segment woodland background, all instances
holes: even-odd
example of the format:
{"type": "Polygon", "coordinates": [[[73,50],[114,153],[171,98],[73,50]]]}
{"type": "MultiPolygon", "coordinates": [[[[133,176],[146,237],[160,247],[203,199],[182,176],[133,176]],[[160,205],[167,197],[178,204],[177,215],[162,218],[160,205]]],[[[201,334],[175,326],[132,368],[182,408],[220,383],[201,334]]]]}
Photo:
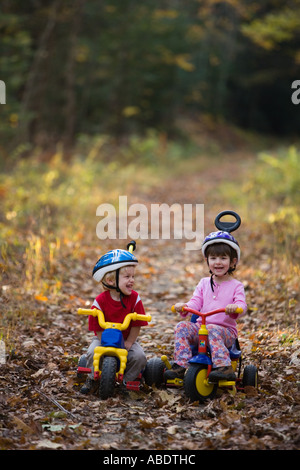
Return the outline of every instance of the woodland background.
{"type": "MultiPolygon", "coordinates": [[[[65,0],[38,1],[2,0],[0,10],[0,79],[6,83],[6,104],[0,104],[0,239],[1,303],[0,338],[5,347],[5,360],[0,365],[0,449],[4,449],[199,450],[209,449],[254,450],[299,450],[299,367],[300,361],[299,318],[300,164],[299,141],[300,107],[292,103],[292,82],[300,78],[300,0],[257,2],[243,0],[163,1],[65,0]],[[96,396],[81,397],[75,373],[78,358],[90,340],[85,319],[76,317],[77,308],[90,305],[100,288],[91,280],[91,270],[99,256],[113,247],[126,247],[127,240],[99,240],[96,235],[96,208],[103,203],[118,204],[118,195],[127,195],[129,204],[140,202],[150,208],[152,203],[205,204],[205,233],[214,229],[214,218],[221,210],[232,209],[241,214],[242,224],[236,235],[242,247],[242,260],[235,275],[244,282],[249,309],[239,324],[239,337],[246,363],[255,363],[259,369],[260,387],[234,396],[224,393],[205,405],[187,403],[182,390],[145,389],[125,397],[118,394],[103,404],[96,396]]],[[[137,240],[138,273],[136,288],[153,320],[140,339],[148,357],[165,353],[172,359],[173,330],[178,320],[170,311],[172,303],[189,298],[201,276],[208,275],[200,253],[185,251],[185,240],[137,240]]]]}

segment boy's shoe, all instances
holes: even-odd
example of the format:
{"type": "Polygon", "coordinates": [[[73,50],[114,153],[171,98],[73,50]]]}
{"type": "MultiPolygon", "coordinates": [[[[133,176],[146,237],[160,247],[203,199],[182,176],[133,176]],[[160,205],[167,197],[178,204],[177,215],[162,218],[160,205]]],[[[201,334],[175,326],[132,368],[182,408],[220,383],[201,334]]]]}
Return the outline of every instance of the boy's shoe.
{"type": "Polygon", "coordinates": [[[173,363],[172,368],[165,371],[165,380],[173,380],[177,378],[183,379],[186,369],[183,367],[175,363],[173,363]]]}
{"type": "Polygon", "coordinates": [[[80,393],[85,394],[93,393],[98,390],[99,383],[89,377],[87,377],[85,384],[81,387],[80,392],[80,393]]]}
{"type": "Polygon", "coordinates": [[[232,367],[233,366],[223,366],[225,367],[220,367],[213,370],[211,372],[208,377],[209,381],[209,382],[216,383],[220,380],[232,381],[236,381],[236,376],[232,367]]]}

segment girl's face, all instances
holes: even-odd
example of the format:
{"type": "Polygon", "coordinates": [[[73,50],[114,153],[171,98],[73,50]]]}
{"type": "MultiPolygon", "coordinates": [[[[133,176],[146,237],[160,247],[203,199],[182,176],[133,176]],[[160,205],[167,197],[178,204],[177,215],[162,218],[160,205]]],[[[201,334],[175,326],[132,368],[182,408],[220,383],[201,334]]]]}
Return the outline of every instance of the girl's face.
{"type": "Polygon", "coordinates": [[[122,292],[126,295],[130,295],[132,291],[134,283],[135,277],[135,267],[133,266],[127,266],[129,267],[122,268],[120,269],[119,274],[119,287],[122,292]]]}
{"type": "Polygon", "coordinates": [[[227,274],[230,267],[232,267],[236,264],[237,260],[235,257],[230,263],[230,258],[227,254],[223,254],[221,255],[209,255],[207,259],[209,268],[213,274],[217,277],[221,278],[227,274]]]}

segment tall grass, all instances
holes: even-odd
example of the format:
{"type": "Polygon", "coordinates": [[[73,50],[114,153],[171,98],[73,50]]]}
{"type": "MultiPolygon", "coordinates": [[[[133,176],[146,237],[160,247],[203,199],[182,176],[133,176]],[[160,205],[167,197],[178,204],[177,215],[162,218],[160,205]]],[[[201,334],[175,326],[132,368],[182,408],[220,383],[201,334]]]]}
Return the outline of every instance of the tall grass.
{"type": "Polygon", "coordinates": [[[0,219],[0,267],[2,271],[2,282],[6,284],[9,274],[16,273],[23,279],[23,286],[30,292],[42,298],[50,290],[59,290],[57,281],[49,282],[49,278],[54,278],[54,270],[56,259],[60,255],[62,248],[69,244],[74,246],[73,254],[75,258],[79,242],[89,234],[93,233],[96,239],[96,208],[103,203],[117,204],[119,196],[123,194],[134,198],[139,191],[145,193],[163,179],[163,175],[168,174],[178,161],[191,155],[195,148],[186,144],[171,142],[164,136],[150,131],[145,137],[131,137],[126,145],[116,145],[107,138],[100,136],[90,139],[82,136],[72,158],[66,161],[59,146],[54,154],[46,159],[37,152],[26,158],[14,159],[14,164],[0,175],[0,200],[2,217],[0,219]]]}
{"type": "Polygon", "coordinates": [[[300,238],[300,152],[295,147],[290,147],[271,152],[260,153],[255,161],[247,167],[248,172],[239,188],[228,182],[224,183],[220,189],[220,193],[227,199],[240,207],[246,216],[249,226],[255,227],[260,233],[262,241],[267,251],[271,251],[275,255],[285,256],[290,260],[300,261],[299,244],[300,238]]]}

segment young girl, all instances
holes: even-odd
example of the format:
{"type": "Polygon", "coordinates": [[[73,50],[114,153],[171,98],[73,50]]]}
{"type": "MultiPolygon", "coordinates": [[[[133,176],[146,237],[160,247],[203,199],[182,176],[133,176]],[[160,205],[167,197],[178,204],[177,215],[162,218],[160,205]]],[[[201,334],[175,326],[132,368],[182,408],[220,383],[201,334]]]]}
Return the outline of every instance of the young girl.
{"type": "MultiPolygon", "coordinates": [[[[209,234],[205,239],[202,246],[202,252],[207,262],[211,276],[202,279],[197,286],[192,297],[188,303],[176,303],[175,310],[183,316],[188,314],[182,311],[183,305],[204,313],[217,309],[224,308],[224,312],[207,317],[206,324],[209,331],[209,342],[213,367],[208,379],[214,383],[220,380],[235,380],[235,374],[231,366],[231,362],[228,350],[234,343],[237,336],[236,319],[239,315],[235,313],[237,307],[241,307],[244,313],[247,308],[243,284],[235,279],[231,275],[240,259],[240,248],[233,236],[226,232],[219,231],[209,234]]],[[[171,370],[165,372],[166,378],[173,379],[177,377],[182,378],[192,356],[192,346],[197,344],[199,327],[201,323],[200,319],[194,323],[190,321],[183,321],[177,324],[175,328],[174,363],[171,370]]]]}
{"type": "MultiPolygon", "coordinates": [[[[145,314],[144,308],[138,293],[133,290],[135,273],[135,268],[138,261],[134,255],[124,250],[111,250],[100,258],[96,264],[93,271],[93,278],[97,281],[102,283],[104,291],[95,298],[92,308],[100,309],[104,314],[105,320],[111,322],[122,323],[127,314],[135,312],[139,314],[145,314]]],[[[128,351],[127,364],[124,376],[124,381],[134,381],[145,367],[147,360],[144,352],[137,340],[141,327],[148,325],[147,321],[141,321],[132,321],[128,329],[122,332],[124,337],[125,346],[128,351]]],[[[101,340],[102,330],[99,325],[97,317],[89,316],[89,330],[94,332],[95,335],[90,345],[86,354],[87,363],[86,367],[90,367],[92,371],[80,391],[85,394],[95,391],[97,384],[93,379],[93,358],[95,346],[101,346],[101,340]]]]}

